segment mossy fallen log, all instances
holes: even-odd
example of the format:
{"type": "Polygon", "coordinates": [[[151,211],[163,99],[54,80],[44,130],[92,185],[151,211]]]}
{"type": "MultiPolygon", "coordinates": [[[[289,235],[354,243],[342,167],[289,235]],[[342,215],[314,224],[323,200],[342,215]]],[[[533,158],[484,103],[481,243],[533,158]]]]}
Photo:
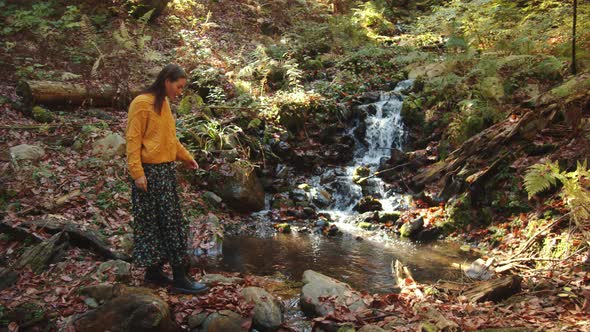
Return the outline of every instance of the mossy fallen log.
{"type": "Polygon", "coordinates": [[[13,266],[13,268],[17,270],[26,267],[30,267],[32,271],[38,274],[42,273],[50,264],[58,261],[65,256],[65,251],[69,245],[68,240],[68,235],[63,232],[59,232],[49,239],[38,244],[30,248],[21,255],[13,266]]]}
{"type": "Polygon", "coordinates": [[[480,282],[462,294],[470,301],[475,302],[493,301],[497,302],[501,301],[517,293],[521,290],[521,277],[514,275],[502,278],[480,282]]]}

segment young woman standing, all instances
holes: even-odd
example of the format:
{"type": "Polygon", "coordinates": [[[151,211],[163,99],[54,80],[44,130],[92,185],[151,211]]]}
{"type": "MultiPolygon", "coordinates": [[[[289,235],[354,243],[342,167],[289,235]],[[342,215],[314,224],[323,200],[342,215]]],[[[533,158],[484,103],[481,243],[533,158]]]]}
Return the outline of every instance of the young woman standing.
{"type": "Polygon", "coordinates": [[[145,281],[163,285],[171,284],[174,290],[186,293],[199,293],[207,290],[207,286],[195,282],[187,277],[187,227],[181,211],[176,180],[175,161],[182,161],[189,169],[198,169],[198,164],[176,137],[175,121],[168,104],[181,94],[186,84],[186,74],[178,65],[170,64],[162,69],[154,83],[133,100],[129,108],[126,133],[128,170],[132,180],[132,204],[134,239],[133,263],[146,268],[145,281]],[[173,269],[173,281],[168,277],[161,268],[168,262],[173,269]]]}

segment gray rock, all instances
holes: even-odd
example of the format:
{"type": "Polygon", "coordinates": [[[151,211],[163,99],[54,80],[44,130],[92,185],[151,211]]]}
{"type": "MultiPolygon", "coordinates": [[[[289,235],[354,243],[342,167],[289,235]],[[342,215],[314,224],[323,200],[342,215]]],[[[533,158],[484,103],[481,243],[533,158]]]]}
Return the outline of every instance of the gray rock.
{"type": "Polygon", "coordinates": [[[84,299],[84,302],[88,307],[93,308],[97,308],[99,305],[97,301],[93,298],[92,297],[88,297],[84,299]]]}
{"type": "Polygon", "coordinates": [[[305,202],[309,200],[308,194],[304,189],[300,188],[295,188],[289,193],[289,197],[295,202],[305,202]]]}
{"type": "Polygon", "coordinates": [[[201,331],[207,332],[211,332],[248,331],[241,326],[247,320],[243,318],[238,314],[232,311],[226,310],[221,310],[221,311],[210,314],[205,320],[202,325],[201,331]]]}
{"type": "Polygon", "coordinates": [[[320,188],[312,192],[312,202],[319,208],[325,208],[331,205],[332,201],[332,196],[327,190],[320,188]]]}
{"type": "Polygon", "coordinates": [[[260,331],[277,331],[283,320],[283,316],[279,302],[272,295],[262,288],[254,287],[248,287],[242,290],[241,294],[246,301],[255,303],[253,322],[253,327],[260,331]]]}
{"type": "Polygon", "coordinates": [[[263,187],[253,168],[245,167],[236,162],[230,165],[230,172],[226,174],[217,173],[211,174],[208,182],[212,184],[212,190],[224,200],[228,205],[237,210],[242,211],[261,211],[264,207],[265,199],[265,195],[263,187]]]}
{"type": "Polygon", "coordinates": [[[366,309],[366,304],[362,301],[362,297],[347,284],[319,273],[312,270],[306,270],[303,275],[303,279],[304,287],[302,288],[300,300],[301,307],[304,313],[309,316],[325,316],[334,311],[334,305],[330,302],[324,302],[320,301],[320,297],[334,297],[334,303],[348,307],[351,312],[366,309]]]}
{"type": "Polygon", "coordinates": [[[12,157],[16,160],[31,160],[33,161],[41,159],[45,155],[45,151],[42,147],[34,145],[22,144],[10,148],[10,153],[12,157]]]}
{"type": "Polygon", "coordinates": [[[130,263],[126,262],[122,260],[111,260],[101,264],[98,268],[97,273],[99,276],[106,277],[108,272],[112,272],[115,276],[117,281],[127,282],[131,280],[131,268],[130,263]]]}
{"type": "Polygon", "coordinates": [[[126,152],[126,141],[120,134],[116,133],[111,133],[103,138],[98,140],[93,143],[93,147],[92,154],[99,156],[104,159],[109,159],[115,156],[124,156],[126,152]]]}
{"type": "Polygon", "coordinates": [[[236,277],[230,277],[224,276],[220,274],[206,274],[201,278],[200,282],[203,283],[208,284],[206,285],[211,286],[219,284],[243,284],[244,280],[242,278],[236,277]]]}
{"type": "Polygon", "coordinates": [[[223,201],[221,197],[210,191],[208,191],[204,193],[202,197],[206,201],[210,204],[218,207],[222,202],[223,201]]]}
{"type": "Polygon", "coordinates": [[[381,202],[377,199],[371,196],[366,196],[361,198],[359,202],[354,206],[354,210],[360,212],[358,213],[363,213],[371,211],[379,211],[383,210],[381,202]]]}

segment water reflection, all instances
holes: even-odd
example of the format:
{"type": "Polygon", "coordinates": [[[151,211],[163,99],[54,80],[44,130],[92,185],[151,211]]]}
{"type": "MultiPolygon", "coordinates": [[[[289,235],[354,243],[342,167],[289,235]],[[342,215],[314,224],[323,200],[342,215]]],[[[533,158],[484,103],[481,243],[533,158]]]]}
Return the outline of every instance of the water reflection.
{"type": "Polygon", "coordinates": [[[300,281],[304,270],[312,269],[350,284],[357,289],[372,292],[384,292],[394,290],[394,280],[391,273],[391,261],[398,258],[411,269],[416,279],[421,282],[434,282],[440,279],[454,279],[461,274],[451,267],[452,263],[465,264],[469,259],[454,244],[440,243],[428,245],[418,245],[403,241],[386,244],[368,240],[359,241],[349,235],[332,238],[328,238],[318,235],[295,233],[293,234],[279,234],[270,238],[227,237],[223,242],[223,255],[217,259],[211,259],[209,269],[258,275],[270,275],[279,272],[294,280],[300,281]]]}

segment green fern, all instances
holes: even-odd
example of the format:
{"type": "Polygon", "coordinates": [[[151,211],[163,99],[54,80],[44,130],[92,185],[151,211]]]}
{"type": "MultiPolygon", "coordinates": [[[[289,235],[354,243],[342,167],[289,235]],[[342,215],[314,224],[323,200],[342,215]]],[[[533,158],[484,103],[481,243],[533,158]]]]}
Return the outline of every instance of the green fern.
{"type": "Polygon", "coordinates": [[[525,188],[528,193],[529,200],[533,196],[556,185],[557,178],[556,175],[559,175],[559,167],[557,162],[553,163],[548,162],[544,164],[537,164],[530,167],[529,168],[525,176],[524,181],[525,188]]]}

